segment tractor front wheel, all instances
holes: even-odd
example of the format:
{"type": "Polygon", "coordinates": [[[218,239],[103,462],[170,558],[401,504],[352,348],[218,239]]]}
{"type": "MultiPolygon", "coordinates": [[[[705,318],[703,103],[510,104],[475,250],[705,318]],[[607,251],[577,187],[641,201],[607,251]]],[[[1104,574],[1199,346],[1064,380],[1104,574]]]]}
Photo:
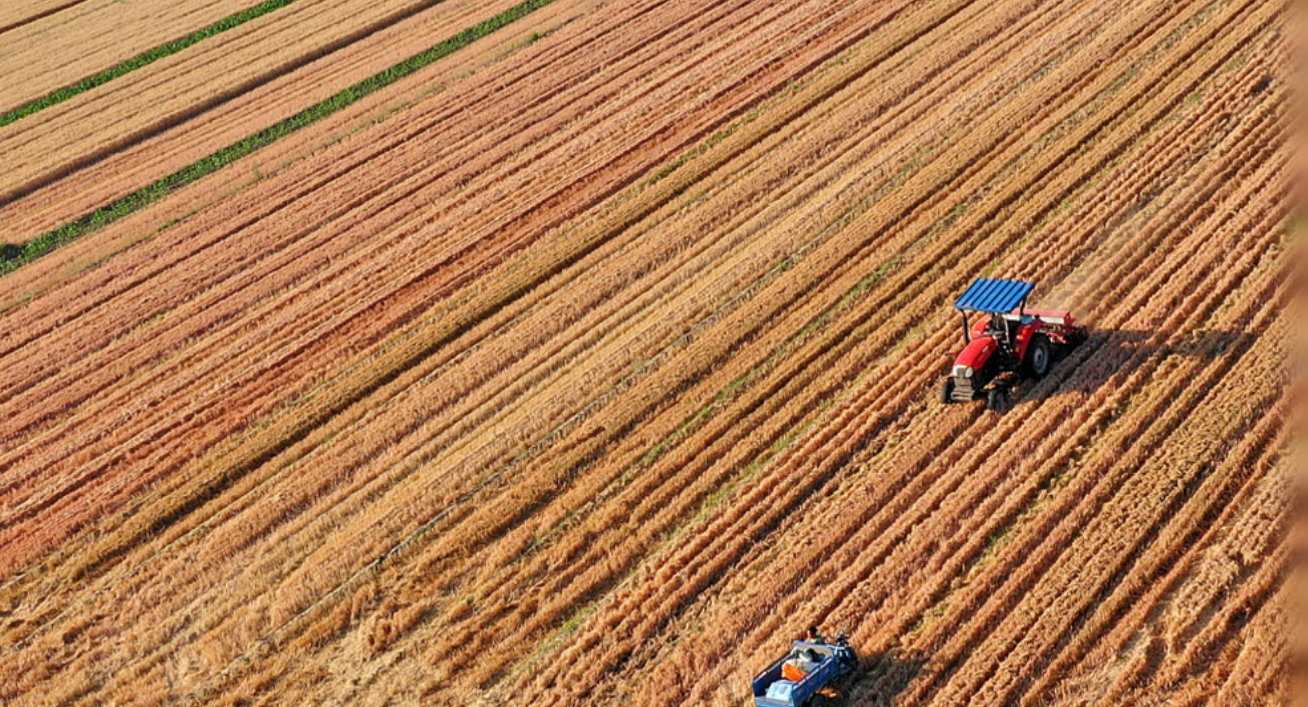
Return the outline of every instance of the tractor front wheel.
{"type": "Polygon", "coordinates": [[[1026,362],[1027,374],[1031,377],[1037,379],[1042,378],[1047,372],[1050,364],[1051,348],[1049,339],[1043,335],[1037,335],[1032,338],[1026,353],[1026,362]]]}
{"type": "Polygon", "coordinates": [[[941,402],[947,405],[953,402],[952,397],[954,389],[954,382],[952,377],[944,379],[941,389],[941,402]]]}
{"type": "Polygon", "coordinates": [[[1009,403],[1008,392],[1002,388],[995,388],[988,392],[986,399],[986,408],[997,413],[1001,413],[1007,410],[1009,403]]]}

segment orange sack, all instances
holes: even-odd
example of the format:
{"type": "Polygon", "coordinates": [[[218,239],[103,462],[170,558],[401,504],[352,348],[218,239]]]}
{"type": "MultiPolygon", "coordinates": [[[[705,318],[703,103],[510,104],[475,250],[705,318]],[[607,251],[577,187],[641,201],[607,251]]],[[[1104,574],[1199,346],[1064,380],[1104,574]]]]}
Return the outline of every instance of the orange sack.
{"type": "Polygon", "coordinates": [[[782,678],[794,682],[798,682],[804,677],[805,672],[791,662],[787,662],[783,664],[782,674],[782,678]]]}

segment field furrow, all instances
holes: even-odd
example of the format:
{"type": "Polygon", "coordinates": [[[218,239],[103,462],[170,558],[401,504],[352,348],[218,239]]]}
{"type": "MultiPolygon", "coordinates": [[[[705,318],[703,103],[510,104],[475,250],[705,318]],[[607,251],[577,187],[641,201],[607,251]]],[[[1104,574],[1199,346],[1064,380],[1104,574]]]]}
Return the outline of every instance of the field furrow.
{"type": "MultiPolygon", "coordinates": [[[[64,227],[76,237],[0,276],[0,644],[7,656],[0,701],[17,705],[750,705],[751,681],[811,625],[847,632],[859,664],[820,699],[835,705],[1257,704],[1285,697],[1290,540],[1292,273],[1286,3],[1257,0],[1001,0],[997,1],[556,0],[552,3],[295,0],[204,37],[1,127],[0,215],[11,243],[64,227]],[[1038,282],[1028,307],[1070,308],[1088,334],[1040,376],[1019,375],[1006,410],[942,402],[940,385],[962,343],[953,300],[979,276],[1038,282]],[[189,175],[113,214],[78,223],[170,174],[189,175]],[[242,143],[320,102],[312,123],[242,143]]],[[[126,6],[116,47],[97,35],[77,61],[58,66],[31,38],[75,44],[110,6],[89,0],[0,13],[0,35],[28,38],[0,58],[41,95],[244,9],[211,2],[176,5],[147,31],[126,6]]]]}

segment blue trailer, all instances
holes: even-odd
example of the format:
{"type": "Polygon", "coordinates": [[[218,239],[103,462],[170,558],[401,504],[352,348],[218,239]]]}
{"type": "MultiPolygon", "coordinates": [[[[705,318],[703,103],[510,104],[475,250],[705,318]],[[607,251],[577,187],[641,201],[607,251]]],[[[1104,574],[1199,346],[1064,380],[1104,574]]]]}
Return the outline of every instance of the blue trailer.
{"type": "Polygon", "coordinates": [[[790,652],[753,678],[753,693],[757,707],[798,707],[807,703],[819,690],[853,671],[857,665],[857,654],[844,640],[838,639],[835,643],[813,643],[802,641],[795,641],[790,652]],[[796,655],[806,655],[816,659],[816,665],[807,671],[801,679],[795,681],[783,679],[783,666],[796,655]]]}

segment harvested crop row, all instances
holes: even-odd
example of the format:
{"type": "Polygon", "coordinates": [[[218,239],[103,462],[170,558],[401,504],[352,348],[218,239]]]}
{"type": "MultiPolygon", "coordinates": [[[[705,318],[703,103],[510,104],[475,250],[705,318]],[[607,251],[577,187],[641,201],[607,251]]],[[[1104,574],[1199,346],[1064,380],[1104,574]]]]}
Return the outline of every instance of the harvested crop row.
{"type": "Polygon", "coordinates": [[[1253,434],[1247,435],[1196,493],[1198,503],[1190,504],[1140,560],[1143,571],[1134,571],[1097,610],[1080,633],[1051,665],[1050,670],[1031,689],[1032,694],[1046,694],[1061,681],[1081,682],[1088,671],[1082,668],[1070,677],[1065,671],[1076,665],[1105,665],[1114,653],[1125,652],[1127,641],[1135,642],[1146,630],[1144,624],[1156,621],[1164,596],[1173,591],[1220,533],[1232,523],[1234,509],[1265,479],[1285,441],[1273,437],[1286,418],[1286,402],[1283,397],[1259,423],[1253,434]],[[1220,504],[1227,499],[1233,499],[1224,506],[1220,504]],[[1111,633],[1103,635],[1110,626],[1111,633]]]}
{"type": "MultiPolygon", "coordinates": [[[[1003,607],[1003,595],[995,596],[993,588],[988,588],[985,582],[978,580],[974,588],[970,588],[969,592],[979,597],[986,597],[991,606],[1003,607]]],[[[1086,480],[1097,478],[1093,475],[1084,475],[1079,472],[1073,486],[1068,489],[1068,498],[1081,499],[1084,495],[1085,491],[1078,491],[1076,487],[1086,480]]],[[[1033,534],[1028,537],[1045,539],[1045,544],[1055,548],[1060,547],[1060,543],[1050,539],[1046,532],[1036,528],[1032,528],[1033,534]]],[[[1009,557],[1020,556],[1022,552],[1020,543],[1014,543],[1010,550],[1018,555],[1008,555],[1009,557]]],[[[1116,486],[1111,482],[1103,482],[1100,487],[1109,493],[1116,486]]],[[[1162,427],[1160,432],[1155,432],[1153,439],[1163,439],[1168,428],[1162,427]]],[[[1057,518],[1062,517],[1063,513],[1054,513],[1052,508],[1045,518],[1057,518]]],[[[975,613],[964,605],[960,605],[957,609],[951,608],[953,610],[975,613]]],[[[995,570],[1002,570],[1003,562],[1001,558],[996,561],[995,570]]],[[[996,573],[990,573],[998,581],[1001,577],[1008,582],[1008,578],[996,573]]],[[[1101,463],[1109,461],[1106,457],[1101,457],[1101,463]]],[[[987,624],[981,623],[978,630],[987,624]]],[[[1075,526],[1067,525],[1063,527],[1071,528],[1075,526]]],[[[1131,438],[1135,438],[1137,434],[1133,433],[1131,438]]],[[[1128,467],[1119,467],[1125,471],[1128,467]]],[[[1210,379],[1215,374],[1208,374],[1210,379]]],[[[1014,585],[1021,587],[1021,583],[1014,585]]]]}
{"type": "MultiPolygon", "coordinates": [[[[390,18],[295,56],[293,62],[253,82],[249,91],[235,92],[220,101],[211,95],[187,108],[187,113],[145,124],[133,118],[122,130],[133,130],[132,137],[111,141],[107,136],[123,132],[117,128],[96,128],[95,144],[69,154],[66,166],[38,181],[43,186],[34,193],[1,207],[12,241],[21,243],[80,218],[244,140],[379,74],[444,40],[517,6],[510,2],[463,2],[406,7],[392,23],[390,18]],[[344,47],[328,52],[332,45],[345,43],[344,47]],[[140,128],[153,124],[157,127],[146,132],[140,128]]],[[[75,124],[94,127],[86,117],[125,100],[143,100],[119,95],[107,87],[83,98],[81,108],[68,107],[58,116],[46,116],[51,126],[75,124]]],[[[208,86],[207,74],[181,75],[183,69],[199,70],[217,60],[183,54],[166,79],[143,90],[162,92],[175,90],[179,83],[199,81],[208,86]]],[[[285,167],[293,158],[284,156],[235,174],[242,186],[285,167]]],[[[584,3],[563,2],[546,14],[563,23],[584,3]]],[[[496,39],[490,41],[502,54],[527,41],[519,37],[496,39]]],[[[5,131],[36,147],[44,138],[16,133],[19,125],[5,131]]],[[[125,93],[134,87],[123,84],[114,90],[125,93]]],[[[183,216],[191,209],[183,209],[173,217],[183,216]]],[[[451,70],[446,74],[452,78],[460,72],[451,70]]]]}
{"type": "MultiPolygon", "coordinates": [[[[248,300],[238,300],[230,303],[226,303],[221,300],[230,300],[233,294],[230,290],[213,292],[213,294],[191,305],[197,311],[211,310],[215,306],[223,307],[214,312],[219,322],[223,321],[223,318],[231,315],[225,315],[223,311],[238,311],[242,307],[248,310],[257,300],[253,302],[248,300]]],[[[276,261],[272,261],[267,264],[267,274],[260,278],[257,271],[248,275],[242,274],[241,286],[252,291],[250,295],[257,296],[266,301],[269,297],[267,293],[261,293],[256,287],[257,283],[262,282],[267,284],[267,279],[270,275],[274,277],[287,277],[288,275],[279,273],[278,270],[284,270],[284,263],[276,261]]],[[[188,322],[185,318],[175,320],[184,323],[188,328],[180,333],[180,339],[185,340],[191,338],[197,333],[205,331],[205,322],[199,322],[197,329],[197,324],[188,322]]],[[[158,310],[152,310],[156,313],[151,315],[149,310],[137,317],[145,317],[146,319],[135,318],[130,321],[146,321],[149,317],[158,315],[158,310]]],[[[294,257],[302,254],[306,251],[301,248],[297,248],[288,252],[288,257],[294,257]]],[[[101,363],[93,359],[90,371],[102,367],[101,363]]],[[[285,336],[282,338],[293,340],[296,338],[297,332],[293,331],[289,332],[290,336],[285,336]]],[[[320,253],[322,244],[317,241],[310,241],[310,247],[317,245],[320,253]]],[[[296,213],[288,214],[291,221],[294,222],[295,218],[302,214],[296,213]]],[[[264,225],[274,229],[277,223],[269,223],[265,221],[264,225]]],[[[153,333],[158,338],[158,327],[156,327],[154,332],[143,332],[146,333],[153,333]]],[[[293,278],[297,277],[296,271],[292,271],[289,276],[293,278]]],[[[185,309],[181,312],[177,312],[175,316],[186,314],[185,309]]],[[[221,341],[222,337],[218,336],[211,339],[221,341]]],[[[321,261],[311,261],[310,265],[313,265],[321,261]]],[[[384,200],[381,205],[386,208],[387,204],[384,200]]],[[[242,349],[249,352],[248,345],[242,349]]],[[[139,366],[141,362],[137,361],[134,365],[139,366]]],[[[298,276],[301,280],[304,276],[300,274],[298,276]]],[[[123,326],[132,326],[130,322],[123,326]]],[[[87,380],[86,383],[93,383],[94,381],[87,380]]],[[[288,282],[293,282],[296,280],[292,279],[288,282]]],[[[254,313],[259,313],[256,309],[254,313]]],[[[113,334],[108,334],[105,336],[110,336],[113,334]]],[[[111,377],[107,380],[113,380],[111,377]]]]}
{"type": "MultiPolygon", "coordinates": [[[[11,202],[172,127],[205,116],[208,112],[281,77],[300,71],[297,82],[307,81],[312,90],[289,92],[285,83],[271,86],[261,100],[235,102],[232,122],[240,129],[252,124],[262,130],[394,64],[393,57],[406,58],[436,43],[411,23],[402,42],[385,30],[433,8],[441,21],[435,27],[447,37],[516,5],[512,1],[437,3],[427,0],[386,0],[361,7],[335,8],[307,0],[265,16],[43,111],[40,120],[23,120],[0,129],[0,147],[9,157],[7,172],[0,179],[0,203],[11,202]],[[356,43],[361,62],[338,52],[356,43]],[[332,62],[317,62],[317,72],[310,65],[325,54],[337,54],[332,62]],[[393,45],[393,51],[378,54],[377,48],[393,45]]],[[[208,154],[192,150],[173,153],[173,160],[184,165],[208,154]]],[[[155,168],[142,183],[127,182],[127,192],[168,174],[155,168]]]]}
{"type": "Polygon", "coordinates": [[[123,430],[125,431],[120,431],[120,434],[127,434],[129,430],[123,430]]]}
{"type": "MultiPolygon", "coordinates": [[[[799,591],[797,592],[799,596],[803,596],[804,594],[804,592],[803,591],[799,591]]],[[[730,630],[729,633],[730,635],[730,630]]]]}
{"type": "MultiPolygon", "coordinates": [[[[780,397],[785,397],[783,396],[777,396],[780,397]]],[[[706,456],[707,456],[707,455],[706,454],[706,456]]]]}
{"type": "MultiPolygon", "coordinates": [[[[588,497],[589,493],[582,487],[573,490],[569,492],[569,497],[574,498],[573,504],[581,501],[581,499],[588,497]]],[[[501,584],[499,580],[482,579],[481,581],[486,581],[494,585],[502,587],[501,591],[508,590],[509,586],[501,584]]],[[[562,586],[568,583],[568,576],[566,574],[551,581],[562,586]]],[[[559,504],[561,508],[569,507],[569,502],[565,501],[561,503],[558,501],[554,501],[551,505],[559,504]]],[[[659,478],[656,476],[652,476],[656,469],[651,468],[647,474],[642,475],[651,478],[659,478]]],[[[688,478],[693,477],[693,471],[683,471],[678,473],[681,475],[685,475],[689,474],[688,478]]],[[[665,514],[669,511],[673,511],[673,516],[675,516],[675,506],[670,508],[665,508],[665,514]]],[[[568,604],[564,599],[557,602],[560,606],[568,604]]],[[[712,458],[712,452],[705,452],[705,458],[712,458]]],[[[613,528],[610,526],[608,535],[612,536],[615,532],[613,528]]],[[[605,482],[600,480],[600,487],[590,487],[596,489],[604,487],[605,482]]],[[[672,482],[671,487],[675,488],[679,486],[676,482],[672,482]]],[[[612,551],[617,551],[621,548],[625,552],[625,548],[614,547],[612,551]]],[[[479,641],[486,640],[479,635],[477,639],[479,641]]],[[[450,642],[457,645],[459,642],[457,639],[450,642]]],[[[482,635],[485,635],[485,630],[477,632],[482,635]]],[[[579,563],[579,566],[583,566],[587,563],[583,562],[579,563]]],[[[703,481],[702,479],[695,484],[698,485],[703,481]]],[[[664,464],[660,464],[660,466],[666,468],[664,464]]],[[[591,550],[592,554],[598,550],[591,550]]],[[[603,527],[602,524],[596,527],[603,527]]],[[[441,649],[438,648],[435,650],[439,651],[441,649]]],[[[511,543],[514,541],[507,541],[511,543]]]]}
{"type": "Polygon", "coordinates": [[[86,0],[32,0],[22,4],[7,5],[0,9],[0,27],[5,32],[32,22],[66,8],[79,4],[86,0]]]}
{"type": "MultiPolygon", "coordinates": [[[[6,338],[9,346],[19,346],[86,311],[88,306],[99,306],[109,297],[142,286],[142,275],[153,277],[180,260],[171,254],[178,250],[182,256],[194,256],[199,248],[209,248],[232,233],[247,230],[252,219],[285,218],[286,207],[316,190],[333,185],[352,169],[359,169],[436,126],[453,112],[437,107],[434,119],[395,120],[384,125],[386,133],[371,141],[361,136],[349,143],[349,149],[334,150],[308,164],[298,165],[296,172],[273,184],[257,184],[238,198],[205,212],[198,223],[189,223],[167,232],[167,257],[155,253],[142,274],[142,262],[115,260],[116,268],[90,274],[91,282],[64,288],[41,301],[52,300],[52,306],[35,311],[33,306],[27,308],[29,324],[6,338]],[[193,244],[199,235],[210,231],[218,232],[193,244]],[[87,289],[99,290],[96,297],[87,297],[87,289]],[[234,219],[241,212],[248,214],[245,220],[234,219]],[[279,193],[280,199],[269,199],[272,193],[279,193]]],[[[301,207],[292,216],[309,222],[298,227],[306,233],[340,218],[361,201],[357,197],[324,212],[317,204],[318,213],[301,207]]],[[[404,171],[391,167],[377,174],[385,185],[411,178],[418,169],[410,165],[404,171]]],[[[501,109],[503,98],[488,104],[480,89],[471,96],[459,96],[487,110],[501,109]]],[[[487,76],[488,80],[520,81],[528,74],[527,67],[519,66],[509,77],[487,76]]],[[[573,51],[598,37],[592,34],[567,49],[573,51]]],[[[376,217],[378,206],[371,210],[354,210],[358,216],[376,217]]],[[[271,251],[276,242],[261,241],[254,244],[271,251]]],[[[16,282],[29,268],[25,268],[4,283],[16,282]]],[[[393,157],[369,168],[388,167],[393,157]]],[[[558,83],[541,86],[544,90],[557,90],[558,83]]],[[[386,190],[374,189],[367,197],[373,197],[386,190]]],[[[638,6],[632,9],[639,15],[642,9],[638,6]]],[[[455,126],[460,130],[469,130],[468,126],[455,126]]],[[[561,79],[575,78],[564,73],[561,79]]],[[[598,36],[603,36],[605,28],[601,27],[598,36]]],[[[385,220],[378,226],[390,225],[385,220]]],[[[40,268],[40,262],[30,268],[40,268]]]]}
{"type": "MultiPolygon", "coordinates": [[[[134,223],[194,202],[201,212],[30,301],[7,331],[3,515],[14,570],[0,592],[19,676],[0,688],[34,703],[167,700],[181,683],[197,701],[594,704],[739,703],[749,680],[805,624],[846,625],[866,662],[846,690],[848,703],[1038,703],[1067,694],[1265,695],[1279,688],[1255,662],[1282,584],[1274,485],[1287,276],[1278,233],[1284,222],[1283,92],[1263,78],[1284,47],[1274,37],[1279,8],[1251,1],[1142,4],[1126,12],[1099,0],[1009,0],[997,6],[941,0],[906,7],[656,1],[603,7],[448,86],[474,121],[430,98],[213,204],[199,183],[134,223]],[[946,304],[975,275],[992,272],[1042,281],[1041,299],[1075,303],[1094,334],[1002,416],[928,402],[958,332],[946,304]],[[104,354],[75,347],[77,328],[108,344],[104,354]],[[541,61],[558,68],[557,81],[525,84],[541,61]],[[1156,631],[1171,642],[1163,654],[1138,637],[1156,631]],[[1227,554],[1256,559],[1232,575],[1227,554]],[[62,346],[63,371],[41,359],[62,346]]],[[[83,255],[132,237],[118,224],[84,242],[83,255]]]]}
{"type": "MultiPolygon", "coordinates": [[[[893,620],[895,625],[900,627],[899,630],[904,630],[909,626],[904,621],[912,618],[913,614],[892,608],[884,613],[874,614],[863,620],[870,621],[872,626],[877,626],[879,616],[886,620],[893,620]]],[[[970,532],[965,531],[960,533],[961,537],[969,538],[978,543],[989,535],[988,531],[983,533],[980,529],[975,529],[970,532]]],[[[902,584],[893,579],[885,578],[872,585],[889,587],[902,586],[914,586],[914,582],[910,580],[902,584]]],[[[858,611],[857,605],[849,605],[845,603],[840,608],[843,616],[857,615],[858,611]]],[[[894,685],[894,681],[890,680],[880,684],[883,689],[894,685]]],[[[1001,487],[994,491],[998,494],[1004,494],[1001,487]]],[[[804,590],[797,590],[797,594],[801,596],[805,595],[804,590]]],[[[925,533],[922,538],[932,537],[931,533],[925,533]]]]}
{"type": "Polygon", "coordinates": [[[176,38],[207,26],[256,4],[258,0],[187,0],[161,6],[140,0],[117,2],[109,0],[45,0],[10,4],[0,14],[0,42],[6,50],[0,63],[0,114],[8,111],[176,38]]]}

